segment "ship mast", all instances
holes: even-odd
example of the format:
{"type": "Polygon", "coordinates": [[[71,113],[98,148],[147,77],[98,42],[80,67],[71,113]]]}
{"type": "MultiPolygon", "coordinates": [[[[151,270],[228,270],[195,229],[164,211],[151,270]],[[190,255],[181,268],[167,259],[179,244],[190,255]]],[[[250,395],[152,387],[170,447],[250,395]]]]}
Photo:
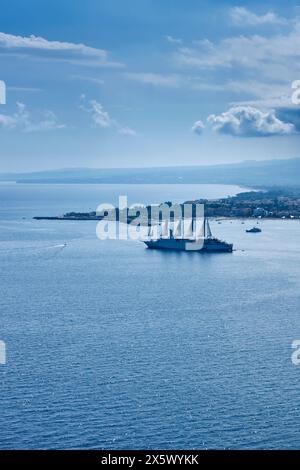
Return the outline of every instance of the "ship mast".
{"type": "Polygon", "coordinates": [[[212,238],[212,234],[209,223],[208,219],[205,219],[205,239],[206,237],[208,238],[212,238]]]}

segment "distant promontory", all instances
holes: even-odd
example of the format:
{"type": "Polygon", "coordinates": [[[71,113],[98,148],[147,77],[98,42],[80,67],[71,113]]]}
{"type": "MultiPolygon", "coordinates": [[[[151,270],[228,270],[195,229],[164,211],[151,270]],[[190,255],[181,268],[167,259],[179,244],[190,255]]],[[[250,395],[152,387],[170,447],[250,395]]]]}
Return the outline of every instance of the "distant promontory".
{"type": "Polygon", "coordinates": [[[80,168],[64,169],[26,173],[12,173],[0,174],[0,181],[14,181],[18,183],[63,184],[113,184],[224,184],[237,185],[255,188],[290,187],[300,187],[300,157],[286,160],[246,161],[241,163],[206,166],[184,166],[178,167],[144,168],[102,169],[80,168]]]}

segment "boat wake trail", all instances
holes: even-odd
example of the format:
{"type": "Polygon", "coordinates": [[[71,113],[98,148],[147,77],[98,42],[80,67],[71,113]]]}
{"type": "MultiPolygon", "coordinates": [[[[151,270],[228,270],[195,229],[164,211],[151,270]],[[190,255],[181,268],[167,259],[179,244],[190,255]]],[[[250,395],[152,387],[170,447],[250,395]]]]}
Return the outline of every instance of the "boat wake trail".
{"type": "Polygon", "coordinates": [[[22,252],[30,255],[31,254],[37,256],[39,256],[47,254],[51,256],[56,256],[66,248],[67,244],[65,243],[63,244],[59,244],[47,246],[36,246],[14,247],[10,247],[6,248],[2,247],[0,249],[0,253],[16,253],[16,252],[20,254],[22,252]]]}
{"type": "Polygon", "coordinates": [[[54,248],[65,248],[67,246],[66,243],[64,244],[54,245],[46,248],[49,248],[47,249],[54,248]]]}

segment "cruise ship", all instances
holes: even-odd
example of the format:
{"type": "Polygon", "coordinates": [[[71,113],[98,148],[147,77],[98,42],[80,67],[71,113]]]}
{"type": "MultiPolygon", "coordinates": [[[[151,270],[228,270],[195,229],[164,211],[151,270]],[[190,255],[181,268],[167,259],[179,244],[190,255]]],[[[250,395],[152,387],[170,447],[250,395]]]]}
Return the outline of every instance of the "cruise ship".
{"type": "Polygon", "coordinates": [[[160,225],[151,228],[148,239],[144,240],[144,243],[151,249],[182,251],[217,252],[233,252],[233,245],[224,241],[218,239],[213,236],[210,227],[208,219],[205,218],[200,224],[198,221],[198,227],[196,231],[194,227],[195,223],[194,219],[189,222],[188,228],[184,230],[184,238],[181,234],[182,222],[173,223],[173,228],[169,228],[169,224],[166,220],[160,225]]]}

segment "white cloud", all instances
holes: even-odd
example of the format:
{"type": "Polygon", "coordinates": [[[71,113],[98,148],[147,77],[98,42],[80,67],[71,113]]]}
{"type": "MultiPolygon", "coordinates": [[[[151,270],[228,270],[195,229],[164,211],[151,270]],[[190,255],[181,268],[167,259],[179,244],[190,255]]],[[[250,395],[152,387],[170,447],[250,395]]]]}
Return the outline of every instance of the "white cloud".
{"type": "Polygon", "coordinates": [[[281,81],[277,83],[251,79],[233,80],[219,81],[223,78],[219,76],[217,82],[212,79],[203,80],[202,75],[187,75],[181,74],[165,75],[153,73],[141,73],[124,73],[123,77],[130,80],[136,81],[142,84],[155,86],[156,87],[180,88],[198,91],[218,92],[223,93],[245,94],[266,100],[280,99],[284,96],[290,100],[290,83],[283,82],[281,81]]]}
{"type": "Polygon", "coordinates": [[[236,80],[228,82],[228,88],[238,93],[244,93],[255,96],[259,98],[265,98],[263,99],[271,98],[281,96],[288,94],[290,95],[291,86],[290,83],[286,83],[285,81],[279,81],[267,82],[255,80],[248,80],[240,81],[236,80]]]}
{"type": "Polygon", "coordinates": [[[128,127],[122,127],[124,128],[119,128],[118,133],[119,131],[119,134],[126,136],[136,136],[137,134],[137,132],[135,130],[128,127]]]}
{"type": "Polygon", "coordinates": [[[50,41],[44,38],[37,36],[32,35],[28,37],[18,36],[13,35],[0,32],[0,43],[1,47],[10,48],[18,48],[35,49],[46,50],[59,51],[63,50],[80,52],[87,55],[95,55],[103,57],[107,56],[106,55],[106,51],[89,47],[83,44],[78,44],[66,42],[54,41],[50,41]]]}
{"type": "Polygon", "coordinates": [[[204,129],[205,129],[205,127],[204,123],[200,120],[199,120],[195,122],[192,128],[192,132],[194,132],[196,134],[200,135],[202,134],[204,129]]]}
{"type": "Polygon", "coordinates": [[[182,84],[182,80],[180,76],[176,75],[166,75],[155,73],[147,73],[139,72],[137,73],[124,73],[123,76],[128,79],[134,81],[145,84],[151,85],[157,87],[164,87],[177,88],[182,84]]]}
{"type": "Polygon", "coordinates": [[[252,73],[257,72],[257,76],[262,76],[272,81],[285,79],[292,81],[300,74],[300,22],[293,24],[288,32],[267,36],[258,35],[244,36],[245,35],[226,38],[216,43],[206,40],[198,41],[195,47],[179,47],[175,54],[176,63],[185,68],[196,68],[206,70],[214,70],[220,68],[225,68],[238,71],[237,73],[245,72],[252,73]]]}
{"type": "Polygon", "coordinates": [[[14,117],[7,115],[0,114],[0,127],[3,128],[8,129],[12,129],[16,127],[16,123],[14,117]]]}
{"type": "Polygon", "coordinates": [[[170,35],[166,35],[165,37],[168,42],[172,44],[182,44],[182,39],[178,38],[176,38],[170,35]]]}
{"type": "Polygon", "coordinates": [[[6,103],[6,85],[4,81],[0,80],[0,105],[5,105],[6,103]]]}
{"type": "Polygon", "coordinates": [[[239,105],[243,106],[252,106],[267,109],[274,109],[282,107],[288,107],[292,105],[291,94],[291,84],[284,82],[262,82],[254,80],[245,80],[243,81],[229,81],[224,85],[226,90],[239,94],[248,95],[246,99],[233,100],[230,105],[235,106],[239,105]]]}
{"type": "Polygon", "coordinates": [[[95,100],[90,100],[89,103],[89,107],[85,110],[90,113],[94,124],[102,128],[109,128],[115,125],[115,121],[112,120],[109,115],[108,112],[106,112],[101,104],[95,100]]]}
{"type": "Polygon", "coordinates": [[[97,85],[102,85],[105,83],[104,80],[98,77],[95,77],[83,75],[71,75],[70,77],[71,79],[85,81],[96,84],[97,85]]]}
{"type": "Polygon", "coordinates": [[[8,89],[9,91],[26,92],[34,93],[44,91],[40,88],[34,87],[14,86],[9,86],[8,89]]]}
{"type": "Polygon", "coordinates": [[[103,129],[114,129],[120,134],[126,136],[136,136],[137,132],[129,127],[120,125],[117,120],[113,119],[109,114],[104,108],[102,104],[95,100],[90,100],[85,105],[86,97],[83,93],[80,98],[83,103],[80,107],[80,109],[88,113],[91,117],[94,125],[103,129]]]}
{"type": "Polygon", "coordinates": [[[243,137],[263,137],[279,135],[289,135],[297,132],[293,123],[281,121],[276,115],[275,110],[268,111],[264,112],[256,108],[248,106],[237,106],[231,108],[226,112],[219,115],[211,115],[208,117],[208,121],[212,126],[214,130],[220,133],[243,137]]]}
{"type": "Polygon", "coordinates": [[[33,120],[30,112],[24,104],[18,101],[17,106],[17,110],[14,114],[10,115],[0,114],[0,127],[4,129],[11,130],[20,130],[18,131],[29,133],[29,132],[46,131],[57,129],[61,129],[65,127],[65,125],[59,123],[57,118],[55,114],[51,111],[47,110],[42,113],[41,114],[38,120],[37,119],[33,120]]]}
{"type": "Polygon", "coordinates": [[[234,101],[231,102],[230,105],[235,106],[245,106],[258,107],[256,106],[262,107],[265,109],[269,109],[288,108],[292,108],[291,97],[290,93],[286,94],[282,93],[284,94],[273,95],[262,97],[258,99],[234,101]]]}
{"type": "Polygon", "coordinates": [[[4,51],[8,51],[32,53],[37,52],[47,54],[47,58],[51,58],[69,61],[73,63],[81,63],[85,65],[112,66],[122,65],[115,62],[110,62],[107,57],[108,55],[107,51],[102,49],[91,47],[81,43],[75,43],[59,41],[54,41],[48,40],[42,37],[32,35],[27,37],[25,36],[18,36],[1,32],[0,33],[0,48],[4,51]]]}
{"type": "Polygon", "coordinates": [[[250,11],[244,7],[237,6],[230,10],[230,16],[232,21],[235,25],[246,26],[244,25],[254,26],[258,26],[270,24],[275,25],[286,24],[287,20],[278,16],[276,13],[270,11],[263,15],[258,15],[250,11]]]}

